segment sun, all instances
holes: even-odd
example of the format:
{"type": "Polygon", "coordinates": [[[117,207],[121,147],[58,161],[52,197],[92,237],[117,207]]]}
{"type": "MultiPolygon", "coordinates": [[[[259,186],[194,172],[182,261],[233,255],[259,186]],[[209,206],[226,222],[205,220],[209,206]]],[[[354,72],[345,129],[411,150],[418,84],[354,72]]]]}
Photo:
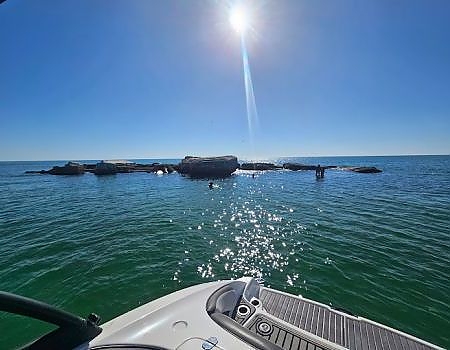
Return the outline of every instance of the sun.
{"type": "Polygon", "coordinates": [[[237,6],[233,8],[232,8],[230,12],[230,15],[229,20],[232,27],[236,32],[240,34],[244,34],[248,28],[250,23],[250,22],[247,11],[246,10],[243,6],[237,6]]]}

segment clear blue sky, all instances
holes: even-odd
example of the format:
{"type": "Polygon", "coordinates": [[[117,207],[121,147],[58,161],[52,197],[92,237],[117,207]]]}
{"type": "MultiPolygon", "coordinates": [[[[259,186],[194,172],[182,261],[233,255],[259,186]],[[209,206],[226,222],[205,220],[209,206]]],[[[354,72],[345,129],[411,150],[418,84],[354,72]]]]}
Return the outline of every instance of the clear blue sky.
{"type": "Polygon", "coordinates": [[[252,2],[254,32],[247,41],[259,119],[253,148],[249,140],[239,37],[231,28],[228,21],[227,1],[199,0],[158,1],[108,0],[8,0],[0,6],[0,160],[144,158],[182,157],[186,155],[209,155],[234,154],[240,157],[305,156],[314,155],[450,154],[450,1],[446,0],[337,0],[280,0],[252,2]]]}

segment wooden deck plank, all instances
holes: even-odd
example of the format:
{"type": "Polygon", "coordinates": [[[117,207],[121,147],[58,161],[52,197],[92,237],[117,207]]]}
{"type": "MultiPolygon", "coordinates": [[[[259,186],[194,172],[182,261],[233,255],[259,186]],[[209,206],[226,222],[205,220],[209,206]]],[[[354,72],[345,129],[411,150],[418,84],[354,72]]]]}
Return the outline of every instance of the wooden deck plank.
{"type": "Polygon", "coordinates": [[[278,327],[274,327],[274,329],[273,331],[270,335],[270,340],[271,342],[275,343],[278,337],[280,329],[278,327]]]}
{"type": "Polygon", "coordinates": [[[336,314],[336,337],[335,342],[341,345],[343,345],[344,341],[343,330],[343,326],[344,318],[342,315],[338,314],[336,314]]]}
{"type": "Polygon", "coordinates": [[[289,323],[289,318],[290,320],[291,315],[294,311],[295,314],[295,309],[298,303],[298,301],[293,298],[291,298],[291,302],[288,305],[288,307],[285,313],[284,320],[285,321],[289,323]]]}
{"type": "Polygon", "coordinates": [[[383,348],[381,340],[380,327],[376,326],[373,326],[373,331],[375,342],[376,350],[383,350],[383,348]]]}
{"type": "Polygon", "coordinates": [[[307,314],[309,309],[310,304],[306,302],[305,302],[303,307],[302,309],[301,318],[300,318],[298,327],[302,329],[304,329],[304,326],[306,323],[307,314]]]}
{"type": "Polygon", "coordinates": [[[401,346],[401,341],[399,336],[397,334],[393,333],[391,333],[392,343],[394,346],[394,350],[404,350],[402,344],[401,346]]]}
{"type": "Polygon", "coordinates": [[[361,336],[363,348],[365,350],[371,350],[370,348],[368,332],[367,323],[365,322],[361,322],[361,329],[362,333],[361,336]]]}
{"type": "Polygon", "coordinates": [[[281,307],[280,310],[278,317],[279,318],[283,320],[284,320],[284,316],[286,311],[288,307],[289,301],[290,303],[290,298],[283,296],[284,299],[281,307]]]}
{"type": "Polygon", "coordinates": [[[307,303],[306,306],[306,311],[302,317],[302,318],[300,326],[301,329],[305,329],[306,327],[307,320],[310,312],[311,312],[312,306],[310,303],[307,303]]]}
{"type": "Polygon", "coordinates": [[[408,349],[415,350],[419,350],[417,342],[414,341],[410,339],[406,339],[406,341],[408,345],[408,349]]]}
{"type": "Polygon", "coordinates": [[[282,347],[285,349],[291,349],[291,344],[293,339],[293,335],[291,333],[287,333],[287,334],[284,341],[283,342],[282,347]]]}
{"type": "Polygon", "coordinates": [[[315,309],[313,316],[311,328],[310,332],[314,334],[316,334],[317,328],[318,330],[319,316],[321,308],[321,307],[317,305],[316,304],[315,309]]]}
{"type": "Polygon", "coordinates": [[[280,298],[277,305],[276,304],[275,308],[276,309],[274,315],[279,318],[283,311],[288,298],[283,295],[280,295],[280,298]]]}
{"type": "Polygon", "coordinates": [[[278,293],[277,293],[275,297],[274,301],[271,307],[271,312],[275,317],[279,307],[280,301],[282,302],[282,295],[278,293]]]}
{"type": "Polygon", "coordinates": [[[275,297],[275,293],[270,292],[266,290],[264,290],[266,293],[264,297],[265,298],[261,298],[261,303],[262,301],[263,306],[267,311],[270,310],[270,306],[273,302],[273,300],[275,297]]]}
{"type": "Polygon", "coordinates": [[[304,310],[306,303],[304,302],[302,302],[300,306],[299,304],[299,309],[295,317],[294,322],[293,324],[297,327],[301,326],[300,325],[301,319],[303,315],[304,310]]]}
{"type": "Polygon", "coordinates": [[[298,313],[300,308],[301,308],[302,303],[300,300],[294,307],[291,313],[287,322],[293,325],[296,317],[298,313]]]}
{"type": "Polygon", "coordinates": [[[323,331],[324,317],[324,308],[319,308],[318,319],[317,326],[315,332],[316,335],[321,336],[322,336],[323,331]]]}
{"type": "Polygon", "coordinates": [[[389,338],[388,333],[384,328],[380,328],[381,342],[381,344],[383,348],[383,350],[393,350],[389,341],[389,338]]]}
{"type": "Polygon", "coordinates": [[[308,342],[304,340],[301,340],[299,350],[306,350],[307,346],[308,346],[308,342]]]}
{"type": "Polygon", "coordinates": [[[296,300],[293,298],[289,298],[286,309],[282,318],[284,321],[288,321],[293,309],[295,304],[296,304],[296,300]]]}
{"type": "Polygon", "coordinates": [[[347,325],[348,343],[348,348],[352,350],[355,349],[356,349],[355,342],[354,328],[354,324],[353,320],[349,319],[347,319],[347,325]]]}
{"type": "Polygon", "coordinates": [[[328,339],[329,333],[329,324],[330,312],[328,309],[324,309],[323,317],[322,328],[321,333],[318,335],[325,339],[328,339]]]}
{"type": "Polygon", "coordinates": [[[291,345],[291,350],[298,350],[300,345],[300,338],[298,337],[293,337],[293,339],[291,345]]]}
{"type": "Polygon", "coordinates": [[[335,342],[336,336],[336,315],[335,313],[331,313],[330,316],[329,337],[329,340],[333,342],[335,342]]]}
{"type": "Polygon", "coordinates": [[[272,304],[274,297],[275,299],[275,293],[269,292],[271,291],[266,291],[267,294],[266,295],[262,301],[262,305],[266,311],[267,310],[269,313],[271,302],[272,304]]]}
{"type": "Polygon", "coordinates": [[[405,350],[409,350],[408,343],[407,344],[407,339],[405,337],[401,336],[400,335],[400,339],[403,349],[405,350]]]}
{"type": "Polygon", "coordinates": [[[316,308],[315,305],[312,305],[310,308],[306,322],[305,328],[304,329],[308,331],[310,331],[312,326],[314,313],[316,308]]]}
{"type": "Polygon", "coordinates": [[[356,349],[358,350],[362,350],[363,348],[362,340],[361,323],[359,322],[355,322],[354,329],[355,341],[356,349]]]}
{"type": "Polygon", "coordinates": [[[374,335],[373,328],[374,328],[373,325],[366,323],[367,337],[368,344],[368,348],[371,350],[377,350],[376,347],[374,335]]]}
{"type": "Polygon", "coordinates": [[[262,302],[268,294],[269,292],[267,290],[263,289],[261,289],[259,297],[259,298],[262,302]]]}
{"type": "Polygon", "coordinates": [[[280,346],[281,348],[283,344],[286,336],[287,332],[281,329],[280,328],[278,335],[276,339],[275,344],[280,346]]]}
{"type": "Polygon", "coordinates": [[[394,333],[387,331],[386,332],[388,339],[388,341],[390,345],[391,350],[402,350],[401,348],[399,349],[398,349],[396,344],[395,341],[394,337],[394,333]]]}

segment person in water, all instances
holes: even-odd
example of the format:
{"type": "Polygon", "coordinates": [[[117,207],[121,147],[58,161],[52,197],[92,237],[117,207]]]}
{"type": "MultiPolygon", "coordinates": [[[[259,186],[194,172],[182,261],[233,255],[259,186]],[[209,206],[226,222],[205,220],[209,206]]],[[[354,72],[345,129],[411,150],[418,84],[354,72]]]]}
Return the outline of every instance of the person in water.
{"type": "Polygon", "coordinates": [[[316,178],[320,178],[321,174],[321,168],[320,164],[318,164],[315,171],[316,171],[316,178]]]}
{"type": "Polygon", "coordinates": [[[325,168],[320,166],[320,163],[316,168],[316,177],[317,179],[321,178],[325,178],[324,177],[325,168]]]}
{"type": "Polygon", "coordinates": [[[209,188],[212,189],[213,187],[213,182],[209,182],[209,188]]]}

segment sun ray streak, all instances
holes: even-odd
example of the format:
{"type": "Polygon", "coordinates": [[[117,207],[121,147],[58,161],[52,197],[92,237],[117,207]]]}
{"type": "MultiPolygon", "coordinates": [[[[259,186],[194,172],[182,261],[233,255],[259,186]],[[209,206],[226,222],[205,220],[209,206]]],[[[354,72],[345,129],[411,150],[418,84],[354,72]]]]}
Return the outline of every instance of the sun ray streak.
{"type": "Polygon", "coordinates": [[[247,118],[248,122],[249,134],[250,143],[252,148],[254,147],[254,130],[257,125],[258,121],[258,117],[254,92],[253,84],[251,76],[251,72],[249,63],[248,54],[246,47],[244,33],[241,33],[241,47],[243,63],[243,67],[245,88],[246,98],[247,118]]]}

